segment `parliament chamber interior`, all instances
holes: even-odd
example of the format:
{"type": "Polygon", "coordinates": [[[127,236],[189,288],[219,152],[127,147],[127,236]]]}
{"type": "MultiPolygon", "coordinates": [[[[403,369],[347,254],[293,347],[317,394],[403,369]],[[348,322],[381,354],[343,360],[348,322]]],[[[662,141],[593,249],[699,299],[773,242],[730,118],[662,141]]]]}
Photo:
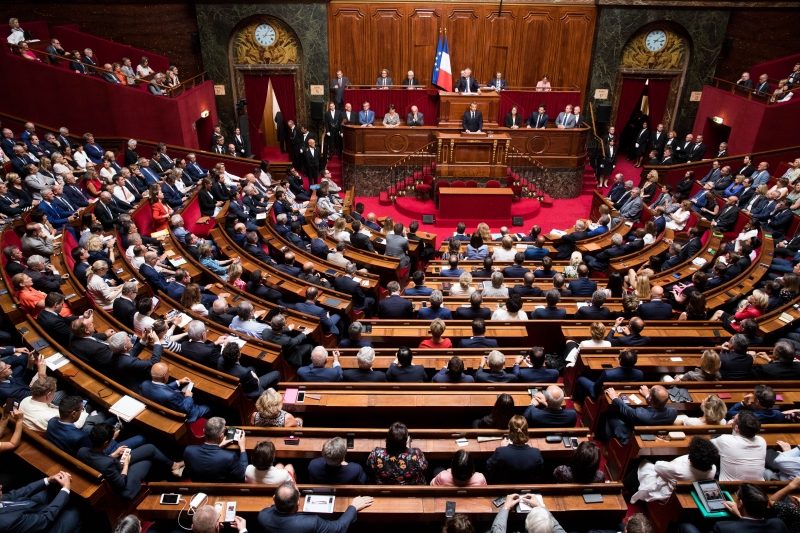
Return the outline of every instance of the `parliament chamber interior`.
{"type": "Polygon", "coordinates": [[[0,258],[0,531],[18,533],[331,532],[556,533],[800,532],[800,96],[797,6],[779,1],[666,3],[656,0],[391,2],[380,0],[310,0],[263,2],[132,3],[102,2],[6,2],[0,8],[10,27],[0,54],[0,258]]]}

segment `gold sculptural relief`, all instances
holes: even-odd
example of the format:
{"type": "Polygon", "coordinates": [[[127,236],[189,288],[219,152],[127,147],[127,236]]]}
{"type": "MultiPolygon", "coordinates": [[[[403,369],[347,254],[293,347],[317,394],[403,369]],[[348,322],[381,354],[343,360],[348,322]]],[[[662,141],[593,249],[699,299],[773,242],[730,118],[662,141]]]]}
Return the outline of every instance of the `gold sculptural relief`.
{"type": "Polygon", "coordinates": [[[299,52],[300,48],[298,40],[295,34],[286,24],[279,20],[271,17],[254,20],[238,31],[234,39],[232,50],[234,63],[239,64],[300,64],[299,52]],[[274,28],[276,33],[275,42],[267,47],[263,46],[256,41],[255,30],[260,24],[268,24],[274,28]]]}
{"type": "Polygon", "coordinates": [[[623,51],[620,68],[649,69],[656,69],[663,70],[683,68],[685,53],[685,44],[683,38],[671,31],[665,31],[667,38],[666,42],[662,49],[656,52],[648,50],[645,43],[647,32],[643,32],[630,40],[623,51]]]}

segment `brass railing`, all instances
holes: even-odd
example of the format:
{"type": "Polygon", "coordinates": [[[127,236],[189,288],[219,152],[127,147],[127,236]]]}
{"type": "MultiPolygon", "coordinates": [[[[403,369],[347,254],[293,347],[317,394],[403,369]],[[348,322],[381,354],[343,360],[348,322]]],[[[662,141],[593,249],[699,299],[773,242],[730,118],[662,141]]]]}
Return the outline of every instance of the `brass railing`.
{"type": "Polygon", "coordinates": [[[423,171],[426,167],[432,167],[432,163],[437,162],[437,154],[435,150],[437,141],[432,141],[426,145],[407,155],[391,165],[390,170],[390,181],[393,185],[406,178],[415,178],[415,173],[419,172],[413,184],[405,189],[405,194],[413,193],[414,186],[422,182],[421,178],[423,171]]]}
{"type": "MultiPolygon", "coordinates": [[[[510,145],[506,155],[507,166],[511,169],[512,176],[506,178],[513,181],[506,186],[517,185],[517,180],[513,177],[517,175],[527,181],[527,186],[523,186],[522,191],[522,197],[537,197],[536,191],[543,191],[542,185],[548,182],[547,175],[548,169],[532,156],[520,151],[510,145]]],[[[520,178],[519,183],[523,182],[520,178]]]]}

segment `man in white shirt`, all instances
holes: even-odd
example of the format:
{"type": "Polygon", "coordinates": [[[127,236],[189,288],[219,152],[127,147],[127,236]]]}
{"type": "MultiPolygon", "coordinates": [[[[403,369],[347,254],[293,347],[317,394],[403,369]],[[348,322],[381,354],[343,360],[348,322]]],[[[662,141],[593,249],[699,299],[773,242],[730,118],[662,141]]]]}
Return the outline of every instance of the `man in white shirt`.
{"type": "Polygon", "coordinates": [[[711,441],[718,449],[720,456],[720,481],[762,481],[764,477],[765,462],[767,449],[765,440],[757,435],[761,427],[760,423],[753,413],[749,411],[740,411],[732,422],[733,435],[723,435],[711,441]]]}

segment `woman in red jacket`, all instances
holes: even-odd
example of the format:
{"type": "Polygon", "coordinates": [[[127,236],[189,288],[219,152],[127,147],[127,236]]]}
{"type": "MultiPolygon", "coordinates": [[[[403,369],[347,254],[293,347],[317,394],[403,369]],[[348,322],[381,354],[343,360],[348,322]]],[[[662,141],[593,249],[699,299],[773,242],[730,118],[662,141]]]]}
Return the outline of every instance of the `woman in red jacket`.
{"type": "Polygon", "coordinates": [[[719,310],[713,315],[712,320],[722,320],[724,329],[732,334],[736,334],[740,332],[740,325],[743,320],[750,318],[754,319],[764,314],[768,304],[768,297],[766,293],[756,289],[747,299],[747,305],[743,307],[736,314],[732,315],[721,310],[719,310]]]}
{"type": "Polygon", "coordinates": [[[149,191],[149,201],[151,206],[153,223],[152,232],[158,232],[169,228],[169,221],[173,211],[168,205],[163,202],[164,196],[158,184],[151,184],[149,191]]]}

